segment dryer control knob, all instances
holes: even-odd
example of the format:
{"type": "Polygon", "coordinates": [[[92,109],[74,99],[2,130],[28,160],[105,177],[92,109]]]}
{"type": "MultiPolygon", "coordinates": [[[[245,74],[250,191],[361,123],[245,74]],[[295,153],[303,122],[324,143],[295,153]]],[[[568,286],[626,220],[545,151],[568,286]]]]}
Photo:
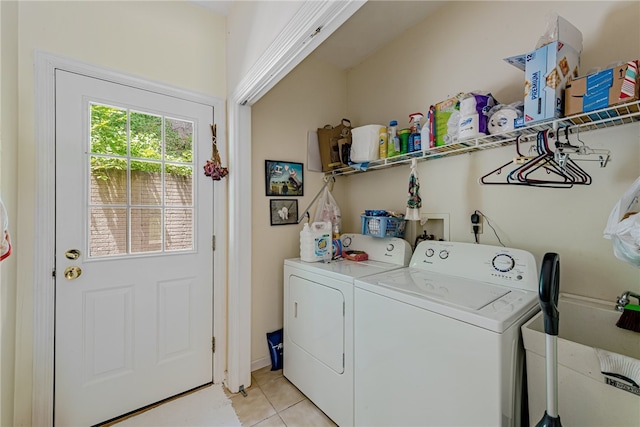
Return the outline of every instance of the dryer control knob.
{"type": "Polygon", "coordinates": [[[432,248],[428,248],[425,252],[425,255],[428,257],[432,257],[434,254],[434,250],[432,248]]]}
{"type": "Polygon", "coordinates": [[[389,252],[392,252],[394,249],[394,245],[390,243],[391,244],[388,244],[386,249],[388,253],[389,252]]]}
{"type": "Polygon", "coordinates": [[[351,237],[345,237],[342,242],[344,248],[348,248],[351,245],[352,241],[351,237]]]}
{"type": "Polygon", "coordinates": [[[439,257],[442,259],[447,259],[449,255],[449,251],[447,250],[441,250],[439,254],[439,257]]]}

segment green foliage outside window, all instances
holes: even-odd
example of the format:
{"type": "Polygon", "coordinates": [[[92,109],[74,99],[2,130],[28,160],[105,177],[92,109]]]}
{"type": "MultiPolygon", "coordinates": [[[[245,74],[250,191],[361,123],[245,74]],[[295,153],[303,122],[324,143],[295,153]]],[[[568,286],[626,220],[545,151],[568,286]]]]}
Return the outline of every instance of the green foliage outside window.
{"type": "MultiPolygon", "coordinates": [[[[126,170],[126,162],[122,162],[122,157],[127,157],[127,110],[103,105],[92,104],[91,110],[90,152],[97,155],[91,155],[91,168],[93,176],[106,181],[110,170],[126,170]]],[[[135,112],[129,112],[130,130],[129,157],[142,160],[130,162],[130,169],[140,171],[152,173],[162,173],[162,149],[163,145],[162,132],[163,117],[135,112]]],[[[165,161],[179,163],[191,163],[193,159],[193,127],[191,123],[178,120],[165,118],[165,137],[164,141],[165,153],[165,161]]],[[[172,164],[167,166],[167,173],[183,176],[193,176],[193,167],[172,164]]]]}

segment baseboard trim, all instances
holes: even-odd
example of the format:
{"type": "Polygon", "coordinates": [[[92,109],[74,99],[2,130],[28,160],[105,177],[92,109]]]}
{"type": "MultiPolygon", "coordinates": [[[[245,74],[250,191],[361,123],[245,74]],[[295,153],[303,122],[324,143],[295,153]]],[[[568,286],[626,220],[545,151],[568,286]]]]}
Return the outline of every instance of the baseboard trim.
{"type": "Polygon", "coordinates": [[[270,357],[265,357],[251,362],[251,372],[253,372],[257,370],[271,365],[271,362],[270,357]]]}

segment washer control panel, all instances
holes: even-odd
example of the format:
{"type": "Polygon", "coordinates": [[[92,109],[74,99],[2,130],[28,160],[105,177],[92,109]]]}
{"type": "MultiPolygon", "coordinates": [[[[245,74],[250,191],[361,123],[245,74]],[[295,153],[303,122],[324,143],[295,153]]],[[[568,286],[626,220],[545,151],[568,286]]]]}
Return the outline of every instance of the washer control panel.
{"type": "Polygon", "coordinates": [[[520,249],[458,242],[422,241],[415,250],[410,263],[410,267],[453,276],[460,277],[537,292],[538,284],[538,272],[535,259],[531,253],[520,249]]]}
{"type": "Polygon", "coordinates": [[[379,238],[361,234],[345,233],[340,236],[343,251],[352,250],[358,250],[366,252],[368,256],[368,260],[384,262],[405,266],[409,263],[411,256],[411,247],[408,242],[403,239],[397,238],[379,238]]]}

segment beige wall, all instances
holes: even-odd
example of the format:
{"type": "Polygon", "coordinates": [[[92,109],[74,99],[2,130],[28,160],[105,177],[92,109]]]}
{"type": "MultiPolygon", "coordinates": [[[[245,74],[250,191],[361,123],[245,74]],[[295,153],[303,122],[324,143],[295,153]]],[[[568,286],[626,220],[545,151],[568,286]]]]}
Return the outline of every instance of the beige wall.
{"type": "MultiPolygon", "coordinates": [[[[34,124],[34,85],[33,66],[34,50],[40,50],[208,95],[222,98],[226,96],[225,63],[225,19],[184,1],[132,2],[45,2],[19,2],[17,19],[18,61],[18,77],[11,82],[18,90],[19,133],[14,141],[2,140],[2,150],[18,150],[18,179],[10,185],[20,196],[17,203],[18,221],[13,222],[19,237],[17,243],[18,282],[6,285],[17,291],[16,354],[15,415],[16,425],[30,426],[32,347],[32,298],[34,239],[33,233],[35,184],[33,166],[35,161],[34,124]]],[[[3,363],[5,354],[12,350],[3,348],[3,363]]],[[[3,13],[3,35],[5,21],[3,13]]],[[[3,405],[5,404],[3,383],[3,405]]]]}
{"type": "Polygon", "coordinates": [[[8,212],[10,230],[15,253],[0,264],[0,410],[0,425],[8,426],[13,424],[15,339],[16,309],[16,297],[17,253],[19,249],[16,244],[17,240],[17,205],[18,195],[16,182],[18,154],[17,138],[18,132],[18,94],[17,90],[18,66],[17,39],[18,27],[17,2],[1,1],[0,6],[0,91],[1,95],[0,112],[0,194],[8,212]]]}
{"type": "MultiPolygon", "coordinates": [[[[596,66],[605,66],[613,61],[636,59],[640,50],[640,30],[637,24],[640,8],[639,2],[454,2],[412,29],[348,73],[348,112],[355,125],[386,122],[397,118],[401,127],[408,126],[408,113],[427,110],[428,106],[456,93],[477,90],[491,91],[503,104],[522,99],[523,72],[505,63],[502,58],[532,50],[545,29],[545,13],[554,10],[582,31],[584,40],[581,69],[585,71],[596,66]]],[[[593,162],[579,163],[593,178],[593,184],[567,190],[478,185],[477,179],[515,156],[515,148],[509,147],[420,163],[419,168],[424,209],[428,212],[450,213],[451,240],[472,242],[469,215],[477,208],[488,216],[506,245],[530,250],[540,260],[546,251],[559,252],[562,266],[561,291],[613,301],[621,291],[631,288],[640,289],[640,271],[613,256],[611,242],[602,238],[609,212],[619,197],[638,176],[640,169],[640,125],[582,134],[581,138],[589,147],[611,149],[613,161],[604,169],[593,162]]],[[[343,178],[336,184],[336,196],[347,213],[344,223],[352,229],[359,225],[358,213],[366,208],[399,209],[405,204],[409,167],[403,167],[343,178]]],[[[485,224],[480,243],[499,244],[493,233],[485,224]]]]}
{"type": "MultiPolygon", "coordinates": [[[[322,173],[307,171],[307,132],[327,123],[337,124],[346,111],[346,74],[332,66],[312,58],[308,58],[252,107],[252,235],[252,319],[251,360],[256,368],[270,363],[265,333],[282,328],[283,296],[283,259],[299,256],[299,233],[302,226],[294,225],[270,226],[269,200],[276,197],[265,197],[265,160],[284,160],[304,163],[304,197],[297,197],[299,214],[305,209],[322,186],[322,173]]],[[[312,216],[315,212],[315,204],[310,212],[312,216]]]]}
{"type": "MultiPolygon", "coordinates": [[[[545,13],[555,10],[579,28],[584,35],[583,70],[606,65],[615,60],[634,59],[640,51],[640,32],[636,22],[640,12],[639,2],[451,2],[429,19],[406,32],[398,39],[347,73],[310,57],[253,107],[253,201],[252,360],[257,367],[270,363],[264,333],[282,327],[282,299],[283,259],[300,255],[298,247],[300,226],[269,226],[268,199],[264,194],[264,159],[288,160],[306,163],[306,132],[328,123],[337,124],[345,114],[357,126],[397,119],[404,128],[408,123],[408,114],[420,111],[454,93],[478,90],[491,91],[503,104],[522,99],[523,73],[501,60],[506,57],[532,50],[546,28],[545,13]]],[[[424,212],[450,213],[451,240],[471,242],[469,216],[477,208],[486,214],[506,245],[531,250],[539,262],[544,252],[553,251],[560,253],[562,268],[561,291],[612,300],[624,289],[640,290],[640,271],[613,257],[610,241],[601,238],[611,207],[638,175],[640,168],[640,124],[580,135],[591,148],[606,148],[612,150],[612,161],[605,169],[589,161],[580,164],[593,178],[593,184],[568,190],[478,185],[477,179],[515,156],[513,146],[419,163],[424,212]]],[[[403,210],[405,205],[409,166],[338,178],[333,193],[342,209],[344,231],[360,232],[360,212],[366,209],[403,210]]],[[[301,211],[321,186],[321,175],[305,171],[305,197],[298,200],[301,211]]],[[[481,243],[496,245],[498,241],[485,223],[481,243]]]]}

